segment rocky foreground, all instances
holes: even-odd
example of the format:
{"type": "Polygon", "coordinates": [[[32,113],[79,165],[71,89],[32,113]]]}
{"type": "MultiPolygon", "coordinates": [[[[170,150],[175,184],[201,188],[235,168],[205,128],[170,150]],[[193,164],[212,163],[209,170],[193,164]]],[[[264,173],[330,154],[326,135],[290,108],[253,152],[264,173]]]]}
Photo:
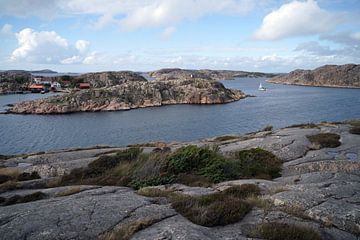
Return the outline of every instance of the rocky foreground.
{"type": "Polygon", "coordinates": [[[266,82],[281,84],[299,85],[306,86],[316,86],[335,87],[339,87],[360,88],[360,65],[350,64],[344,65],[327,65],[317,68],[313,70],[296,70],[284,75],[280,75],[270,79],[266,82]]]}
{"type": "Polygon", "coordinates": [[[31,101],[17,103],[9,109],[9,113],[32,114],[54,114],[78,112],[113,111],[124,110],[147,107],[160,106],[174,104],[218,104],[227,103],[239,100],[246,97],[241,91],[228,89],[218,82],[206,81],[199,79],[193,79],[189,80],[149,81],[126,81],[112,87],[96,88],[74,92],[67,94],[31,101]]]}
{"type": "MultiPolygon", "coordinates": [[[[352,125],[343,123],[305,124],[282,129],[265,131],[243,135],[224,136],[190,143],[155,143],[142,145],[143,154],[173,152],[187,144],[199,146],[216,145],[221,154],[228,155],[238,151],[259,148],[270,152],[282,162],[281,176],[267,180],[255,178],[222,181],[203,187],[191,187],[184,184],[171,184],[142,188],[138,191],[128,187],[116,186],[104,186],[104,180],[112,182],[108,175],[96,179],[102,186],[96,184],[86,185],[70,184],[74,179],[68,176],[82,176],[80,168],[89,170],[90,167],[98,166],[97,171],[88,172],[92,178],[101,172],[101,166],[94,163],[100,158],[107,159],[115,153],[126,148],[98,148],[55,152],[18,156],[2,161],[1,175],[2,183],[10,172],[18,171],[17,182],[13,180],[1,184],[0,229],[0,236],[4,239],[188,239],[226,239],[271,238],[262,231],[258,236],[255,230],[270,223],[273,229],[267,229],[267,234],[275,229],[281,234],[290,234],[277,239],[360,239],[360,147],[359,122],[352,125]],[[165,193],[178,195],[196,200],[196,196],[210,196],[220,196],[236,186],[242,186],[246,189],[253,189],[254,196],[243,200],[233,200],[246,205],[245,215],[237,220],[232,219],[230,225],[220,221],[226,219],[238,205],[230,203],[224,206],[213,209],[227,212],[213,222],[200,218],[204,224],[189,220],[192,216],[181,211],[181,205],[172,203],[165,193]],[[68,181],[66,185],[57,186],[59,177],[64,179],[64,174],[68,181]],[[31,175],[41,177],[40,179],[26,180],[31,175]],[[292,225],[292,231],[286,231],[292,225]],[[323,142],[319,137],[326,137],[323,142]]],[[[141,180],[155,170],[154,166],[146,165],[135,176],[141,180]]],[[[120,175],[130,167],[126,161],[120,163],[115,172],[120,175]]],[[[126,179],[117,179],[117,183],[126,182],[126,179]]]]}

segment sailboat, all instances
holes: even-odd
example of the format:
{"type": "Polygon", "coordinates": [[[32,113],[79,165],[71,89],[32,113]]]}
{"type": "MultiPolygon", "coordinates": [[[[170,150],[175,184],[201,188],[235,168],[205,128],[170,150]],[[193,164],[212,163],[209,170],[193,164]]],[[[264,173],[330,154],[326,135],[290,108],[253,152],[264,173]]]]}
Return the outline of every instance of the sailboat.
{"type": "Polygon", "coordinates": [[[266,91],[266,88],[263,87],[261,83],[260,84],[258,90],[261,91],[266,91]]]}

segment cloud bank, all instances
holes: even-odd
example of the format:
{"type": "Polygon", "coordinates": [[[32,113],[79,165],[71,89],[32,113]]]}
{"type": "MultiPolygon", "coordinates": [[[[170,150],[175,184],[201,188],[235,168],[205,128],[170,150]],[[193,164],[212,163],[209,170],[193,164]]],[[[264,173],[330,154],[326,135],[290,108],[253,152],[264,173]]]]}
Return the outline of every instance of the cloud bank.
{"type": "Polygon", "coordinates": [[[278,9],[265,16],[259,29],[254,33],[254,38],[258,40],[275,40],[290,37],[323,33],[334,29],[340,20],[339,15],[331,12],[326,11],[320,8],[316,1],[312,0],[308,0],[304,2],[300,1],[293,1],[283,5],[278,9]]]}

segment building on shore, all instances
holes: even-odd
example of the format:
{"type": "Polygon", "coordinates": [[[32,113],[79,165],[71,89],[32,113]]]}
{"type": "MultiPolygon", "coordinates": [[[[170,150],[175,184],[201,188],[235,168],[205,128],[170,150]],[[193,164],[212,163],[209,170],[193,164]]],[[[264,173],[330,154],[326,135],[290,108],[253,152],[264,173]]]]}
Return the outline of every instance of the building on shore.
{"type": "Polygon", "coordinates": [[[80,83],[79,86],[80,89],[89,89],[90,87],[90,83],[80,83]]]}

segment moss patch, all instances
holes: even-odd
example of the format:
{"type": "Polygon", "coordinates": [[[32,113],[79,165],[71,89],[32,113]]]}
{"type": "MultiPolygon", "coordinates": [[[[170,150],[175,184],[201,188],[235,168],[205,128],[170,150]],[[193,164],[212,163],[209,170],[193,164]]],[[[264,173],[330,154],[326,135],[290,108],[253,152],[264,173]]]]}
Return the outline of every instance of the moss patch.
{"type": "Polygon", "coordinates": [[[341,137],[337,134],[331,133],[321,133],[319,134],[308,136],[307,137],[311,143],[318,145],[321,148],[333,148],[337,147],[341,145],[340,138],[341,137]]]}

